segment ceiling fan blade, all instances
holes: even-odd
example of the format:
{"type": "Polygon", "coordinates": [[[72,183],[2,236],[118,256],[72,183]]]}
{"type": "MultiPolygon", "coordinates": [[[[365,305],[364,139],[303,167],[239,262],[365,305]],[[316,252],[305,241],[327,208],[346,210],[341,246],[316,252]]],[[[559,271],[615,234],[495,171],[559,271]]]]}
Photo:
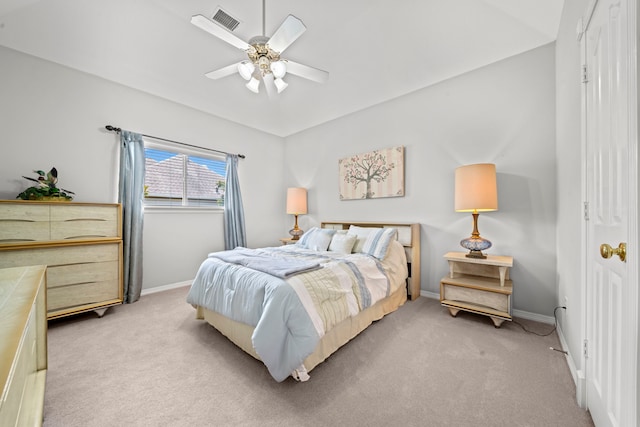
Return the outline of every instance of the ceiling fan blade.
{"type": "Polygon", "coordinates": [[[286,64],[287,69],[287,73],[293,74],[319,83],[324,83],[328,80],[329,74],[328,72],[318,69],[301,64],[288,60],[284,60],[286,64]]]}
{"type": "Polygon", "coordinates": [[[306,27],[301,20],[292,15],[288,15],[280,26],[272,36],[267,43],[271,49],[279,53],[281,53],[306,31],[306,27]]]}
{"type": "Polygon", "coordinates": [[[192,24],[211,34],[232,45],[242,50],[246,50],[250,47],[248,43],[242,40],[233,34],[224,29],[203,15],[198,14],[191,17],[191,22],[192,24]]]}
{"type": "Polygon", "coordinates": [[[274,78],[272,74],[270,73],[268,74],[267,74],[262,77],[267,95],[269,99],[273,99],[276,97],[277,93],[277,89],[274,82],[274,78]]]}
{"type": "Polygon", "coordinates": [[[211,79],[219,79],[233,74],[238,72],[238,63],[235,63],[217,70],[212,71],[205,74],[205,76],[211,79]]]}

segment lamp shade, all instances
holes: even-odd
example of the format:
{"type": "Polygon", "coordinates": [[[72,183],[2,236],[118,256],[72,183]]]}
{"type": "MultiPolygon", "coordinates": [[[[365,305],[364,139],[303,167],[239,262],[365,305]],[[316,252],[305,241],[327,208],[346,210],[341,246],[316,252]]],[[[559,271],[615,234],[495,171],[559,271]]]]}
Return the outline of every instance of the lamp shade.
{"type": "Polygon", "coordinates": [[[307,214],[307,191],[305,188],[295,187],[293,188],[288,188],[287,191],[286,210],[287,214],[293,214],[297,215],[302,214],[307,214]]]}
{"type": "Polygon", "coordinates": [[[496,169],[494,164],[475,164],[458,167],[455,171],[455,211],[460,212],[471,212],[494,211],[498,209],[497,190],[496,169]]]}

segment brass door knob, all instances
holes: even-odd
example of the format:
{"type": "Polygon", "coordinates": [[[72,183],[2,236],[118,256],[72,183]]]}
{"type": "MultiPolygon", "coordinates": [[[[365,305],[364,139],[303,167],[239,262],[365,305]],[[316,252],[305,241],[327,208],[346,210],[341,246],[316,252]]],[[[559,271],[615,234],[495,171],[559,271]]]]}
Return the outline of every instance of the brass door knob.
{"type": "Polygon", "coordinates": [[[606,259],[610,258],[615,255],[619,256],[620,260],[624,262],[626,261],[626,243],[619,243],[618,248],[613,248],[608,244],[600,244],[600,253],[602,257],[606,259]]]}

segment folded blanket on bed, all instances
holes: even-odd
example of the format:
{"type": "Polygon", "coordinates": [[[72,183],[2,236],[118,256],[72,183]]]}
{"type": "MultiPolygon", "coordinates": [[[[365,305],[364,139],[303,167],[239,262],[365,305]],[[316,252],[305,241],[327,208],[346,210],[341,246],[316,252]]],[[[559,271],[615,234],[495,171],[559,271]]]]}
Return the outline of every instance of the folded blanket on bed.
{"type": "Polygon", "coordinates": [[[276,257],[264,254],[252,249],[239,247],[232,250],[210,253],[209,257],[217,258],[229,263],[237,264],[281,278],[285,279],[297,274],[314,270],[320,268],[320,263],[312,261],[294,260],[276,257]]]}

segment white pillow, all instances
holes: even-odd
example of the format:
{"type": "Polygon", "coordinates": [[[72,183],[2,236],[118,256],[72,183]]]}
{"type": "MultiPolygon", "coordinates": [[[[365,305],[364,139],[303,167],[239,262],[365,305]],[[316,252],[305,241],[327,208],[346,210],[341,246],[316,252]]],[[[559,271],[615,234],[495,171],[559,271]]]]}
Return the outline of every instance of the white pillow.
{"type": "Polygon", "coordinates": [[[357,237],[355,234],[345,233],[339,233],[334,234],[329,245],[328,250],[345,254],[350,254],[356,242],[357,237]]]}
{"type": "Polygon", "coordinates": [[[304,248],[313,250],[318,251],[326,251],[336,230],[330,229],[323,229],[316,227],[314,227],[309,230],[303,234],[297,244],[298,245],[304,248]]]}
{"type": "Polygon", "coordinates": [[[363,245],[362,252],[380,259],[384,258],[392,241],[396,241],[398,232],[396,228],[380,228],[375,231],[369,233],[363,245]]]}
{"type": "Polygon", "coordinates": [[[362,227],[350,225],[349,229],[348,234],[355,234],[357,237],[357,239],[353,249],[352,250],[353,253],[362,253],[364,244],[367,238],[370,233],[381,229],[376,227],[362,227]]]}

